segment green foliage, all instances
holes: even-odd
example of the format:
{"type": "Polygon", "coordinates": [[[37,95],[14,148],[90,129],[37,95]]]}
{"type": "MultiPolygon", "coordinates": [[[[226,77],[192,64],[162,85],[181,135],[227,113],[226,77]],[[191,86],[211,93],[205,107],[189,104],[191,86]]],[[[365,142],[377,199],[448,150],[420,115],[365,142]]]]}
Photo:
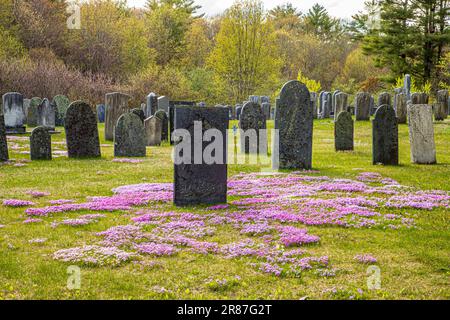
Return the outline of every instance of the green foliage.
{"type": "Polygon", "coordinates": [[[318,93],[321,89],[321,85],[320,81],[318,81],[311,79],[308,78],[302,74],[301,69],[298,73],[298,75],[297,80],[301,82],[306,85],[306,86],[310,92],[314,92],[318,93]]]}

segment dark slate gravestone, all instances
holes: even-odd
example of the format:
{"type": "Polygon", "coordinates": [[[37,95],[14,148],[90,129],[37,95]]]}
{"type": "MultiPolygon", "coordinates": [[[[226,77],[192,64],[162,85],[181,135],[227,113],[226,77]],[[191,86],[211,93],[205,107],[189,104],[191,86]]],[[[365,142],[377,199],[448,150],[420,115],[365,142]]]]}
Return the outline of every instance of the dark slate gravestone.
{"type": "Polygon", "coordinates": [[[129,112],[124,114],[118,119],[117,124],[115,128],[114,143],[114,153],[115,157],[146,157],[146,146],[144,125],[139,117],[133,113],[129,112]]]}
{"type": "Polygon", "coordinates": [[[22,94],[15,92],[5,93],[2,97],[3,113],[6,128],[7,132],[14,133],[23,133],[27,130],[24,125],[25,121],[25,115],[23,107],[23,98],[22,94]]]}
{"type": "Polygon", "coordinates": [[[30,150],[31,160],[52,160],[51,137],[48,128],[44,127],[36,127],[32,132],[30,138],[30,150]]]}
{"type": "Polygon", "coordinates": [[[317,94],[316,92],[312,92],[310,93],[311,99],[311,103],[313,111],[313,118],[316,119],[317,119],[318,115],[317,101],[318,99],[317,94]]]}
{"type": "Polygon", "coordinates": [[[355,110],[356,120],[359,121],[365,121],[370,119],[371,96],[369,92],[361,92],[356,95],[355,110]]]}
{"type": "Polygon", "coordinates": [[[9,160],[8,151],[7,141],[6,134],[6,130],[5,126],[4,117],[1,113],[0,116],[0,162],[4,162],[9,160]]]}
{"type": "Polygon", "coordinates": [[[398,121],[399,124],[406,124],[407,120],[407,99],[405,94],[404,93],[400,93],[395,95],[394,100],[394,107],[398,121]]]}
{"type": "Polygon", "coordinates": [[[335,122],[335,151],[348,151],[354,149],[354,123],[350,112],[344,111],[339,113],[335,122]]]}
{"type": "Polygon", "coordinates": [[[129,106],[129,100],[132,98],[128,95],[116,92],[114,93],[110,93],[106,94],[105,99],[105,140],[109,141],[113,141],[114,137],[114,129],[120,116],[125,113],[129,112],[131,108],[129,106]]]}
{"type": "Polygon", "coordinates": [[[174,201],[175,205],[180,206],[203,204],[218,204],[227,202],[227,131],[229,123],[227,110],[223,108],[193,107],[177,107],[175,113],[175,129],[189,132],[191,139],[184,141],[177,130],[177,144],[175,150],[175,164],[174,201]],[[194,131],[199,131],[203,136],[210,134],[214,136],[205,139],[194,136],[194,131]],[[212,149],[211,146],[218,146],[212,149]]]}
{"type": "Polygon", "coordinates": [[[154,93],[153,92],[149,94],[146,99],[146,106],[144,114],[145,114],[145,118],[149,118],[150,116],[154,115],[157,110],[158,106],[158,96],[154,93]]]}
{"type": "Polygon", "coordinates": [[[158,110],[161,110],[167,113],[169,112],[169,101],[168,97],[164,96],[160,96],[162,97],[158,97],[157,104],[158,102],[158,110]]]}
{"type": "Polygon", "coordinates": [[[27,126],[30,127],[34,127],[38,126],[38,106],[42,103],[42,99],[38,97],[35,97],[30,100],[30,105],[28,109],[27,118],[27,126]]]}
{"type": "Polygon", "coordinates": [[[411,96],[411,104],[415,105],[416,104],[428,104],[429,98],[428,94],[424,93],[413,93],[411,96]]]}
{"type": "Polygon", "coordinates": [[[103,104],[101,104],[96,106],[97,116],[97,117],[99,123],[104,123],[105,121],[105,105],[103,104]]]}
{"type": "Polygon", "coordinates": [[[162,124],[161,141],[165,141],[164,142],[168,140],[169,133],[168,132],[169,128],[168,117],[166,112],[162,110],[160,110],[155,113],[155,116],[159,118],[162,122],[162,124]]]}
{"type": "Polygon", "coordinates": [[[137,115],[141,120],[143,123],[145,120],[145,115],[143,110],[138,108],[134,108],[136,109],[132,109],[131,112],[137,115]]]}
{"type": "MultiPolygon", "coordinates": [[[[313,127],[313,119],[312,110],[310,103],[310,94],[306,86],[298,81],[290,81],[283,86],[280,95],[280,99],[275,112],[275,129],[279,129],[279,141],[278,148],[275,147],[274,156],[278,151],[279,157],[279,169],[311,169],[312,165],[312,149],[313,127]]],[[[274,157],[274,164],[275,168],[277,164],[274,157]]]]}
{"type": "Polygon", "coordinates": [[[54,130],[55,128],[55,109],[56,109],[52,103],[51,103],[46,97],[38,107],[37,109],[38,113],[38,126],[41,126],[46,127],[50,130],[54,130]]]}
{"type": "Polygon", "coordinates": [[[336,119],[338,114],[343,111],[347,111],[348,100],[348,96],[346,93],[340,92],[335,95],[334,118],[336,119]]]}
{"type": "Polygon", "coordinates": [[[398,146],[398,124],[394,109],[387,105],[382,105],[377,110],[375,114],[375,118],[372,122],[373,128],[373,164],[398,165],[399,161],[398,146]]]}
{"type": "Polygon", "coordinates": [[[263,102],[261,106],[263,113],[266,119],[266,120],[270,120],[271,108],[271,107],[270,103],[266,102],[263,102]]]}
{"type": "Polygon", "coordinates": [[[68,108],[70,104],[70,101],[66,96],[62,95],[58,95],[53,98],[53,100],[52,104],[57,107],[56,108],[55,121],[56,126],[64,126],[64,119],[68,108]]]}
{"type": "Polygon", "coordinates": [[[439,90],[437,93],[436,98],[436,102],[433,109],[434,111],[434,116],[436,121],[442,121],[446,119],[448,115],[447,104],[449,96],[449,94],[447,90],[439,90]]]}
{"type": "Polygon", "coordinates": [[[239,124],[241,139],[241,152],[247,154],[252,153],[256,153],[267,154],[267,135],[263,131],[261,134],[260,130],[266,130],[266,119],[264,114],[261,108],[258,104],[251,102],[247,102],[242,109],[240,117],[239,124]],[[261,150],[261,148],[265,148],[265,150],[261,150]]]}
{"type": "Polygon", "coordinates": [[[156,114],[144,120],[144,128],[145,132],[146,144],[148,146],[159,146],[161,145],[162,137],[162,121],[156,114]]]}
{"type": "Polygon", "coordinates": [[[66,113],[65,121],[66,143],[67,141],[68,154],[69,158],[79,158],[100,157],[101,155],[97,122],[96,116],[94,112],[88,104],[81,101],[78,101],[71,103],[66,113]]]}
{"type": "Polygon", "coordinates": [[[173,138],[172,138],[174,130],[174,125],[175,107],[173,106],[169,106],[169,141],[172,146],[173,144],[173,138]]]}
{"type": "Polygon", "coordinates": [[[378,107],[384,105],[392,106],[391,101],[391,96],[388,92],[384,92],[380,94],[378,98],[378,107]]]}

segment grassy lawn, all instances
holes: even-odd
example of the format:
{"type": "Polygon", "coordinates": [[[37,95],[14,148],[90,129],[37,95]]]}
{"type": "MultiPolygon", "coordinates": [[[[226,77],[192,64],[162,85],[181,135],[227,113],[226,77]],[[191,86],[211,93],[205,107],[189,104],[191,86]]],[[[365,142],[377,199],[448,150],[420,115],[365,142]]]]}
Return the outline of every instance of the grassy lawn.
{"type": "MultiPolygon", "coordinates": [[[[393,213],[414,218],[416,227],[392,229],[379,227],[367,228],[349,228],[332,225],[306,226],[309,234],[320,236],[320,243],[304,246],[308,253],[317,256],[328,256],[334,276],[324,276],[315,270],[306,270],[297,276],[275,276],[251,267],[252,258],[226,259],[218,254],[199,254],[183,250],[173,256],[156,257],[143,256],[139,262],[125,263],[117,267],[81,265],[81,290],[67,289],[67,267],[72,264],[54,260],[51,255],[57,250],[99,243],[97,233],[114,226],[131,224],[136,211],[96,212],[107,215],[96,223],[78,227],[61,225],[54,227],[51,223],[93,212],[66,212],[43,217],[41,223],[24,224],[26,208],[10,208],[0,204],[0,282],[0,299],[300,299],[305,297],[312,299],[450,299],[450,243],[449,206],[430,210],[376,208],[382,213],[393,213]],[[367,266],[354,260],[355,255],[368,253],[376,257],[381,273],[381,290],[367,290],[367,266]],[[44,243],[30,243],[29,239],[44,239],[44,243]],[[215,281],[227,279],[227,285],[217,285],[215,281]]],[[[6,199],[20,199],[34,201],[37,207],[48,206],[50,200],[67,199],[83,202],[90,196],[111,196],[113,187],[144,183],[170,183],[174,180],[170,145],[148,148],[147,157],[140,163],[113,163],[113,145],[103,140],[103,126],[99,125],[103,158],[96,160],[69,160],[65,155],[46,162],[26,162],[24,166],[0,165],[0,202],[6,199]],[[49,192],[48,196],[36,199],[27,194],[28,190],[49,192]]],[[[400,166],[373,166],[371,159],[371,126],[369,122],[355,122],[355,152],[338,153],[334,152],[333,125],[332,120],[321,120],[314,123],[313,167],[318,171],[307,175],[335,178],[355,179],[361,172],[376,172],[401,184],[423,190],[450,190],[450,120],[435,124],[438,164],[429,167],[410,164],[408,129],[406,125],[399,125],[400,153],[400,166]]],[[[217,225],[215,234],[206,239],[222,245],[242,239],[242,235],[229,225],[217,225]]],[[[9,139],[10,159],[27,159],[28,140],[9,139]]],[[[205,207],[177,209],[168,203],[152,203],[144,209],[204,214],[205,207]]],[[[229,165],[229,178],[241,173],[259,172],[260,167],[245,165],[229,165]]],[[[52,136],[54,151],[64,151],[64,134],[52,136]]],[[[229,196],[229,203],[243,197],[229,196]]]]}

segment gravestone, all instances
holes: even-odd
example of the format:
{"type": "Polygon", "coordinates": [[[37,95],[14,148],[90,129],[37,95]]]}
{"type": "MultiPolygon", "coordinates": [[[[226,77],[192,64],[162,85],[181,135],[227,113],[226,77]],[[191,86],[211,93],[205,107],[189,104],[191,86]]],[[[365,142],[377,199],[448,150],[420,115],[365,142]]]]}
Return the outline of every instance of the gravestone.
{"type": "Polygon", "coordinates": [[[260,99],[261,104],[266,103],[270,103],[270,97],[266,96],[261,96],[260,99]]]}
{"type": "Polygon", "coordinates": [[[136,109],[132,109],[131,112],[137,115],[141,120],[143,123],[145,120],[145,115],[143,110],[138,108],[134,108],[136,109]]]}
{"type": "Polygon", "coordinates": [[[411,76],[408,74],[406,74],[404,78],[404,82],[403,93],[405,94],[406,100],[407,101],[409,101],[411,97],[411,76]]]}
{"type": "Polygon", "coordinates": [[[317,100],[317,93],[315,92],[311,92],[310,94],[311,98],[311,102],[313,111],[313,118],[316,119],[317,119],[318,115],[317,100]]]}
{"type": "Polygon", "coordinates": [[[436,102],[433,109],[434,111],[435,120],[438,121],[442,121],[446,119],[448,115],[448,107],[447,103],[448,103],[449,94],[447,90],[439,90],[437,93],[436,98],[436,102]]]}
{"type": "Polygon", "coordinates": [[[65,121],[66,143],[67,141],[68,154],[69,158],[91,158],[100,157],[101,155],[97,122],[96,116],[94,112],[88,104],[81,101],[78,101],[71,103],[66,113],[65,121]]]}
{"type": "Polygon", "coordinates": [[[120,116],[125,113],[130,112],[129,101],[132,98],[128,95],[117,92],[114,93],[110,93],[106,94],[105,99],[105,140],[109,141],[113,141],[114,137],[114,129],[120,116]]]}
{"type": "Polygon", "coordinates": [[[181,129],[190,134],[190,141],[184,140],[179,136],[177,138],[178,142],[175,151],[175,164],[174,201],[175,205],[180,206],[203,204],[209,205],[223,203],[227,203],[227,131],[229,123],[228,116],[226,109],[222,108],[180,107],[176,109],[175,124],[178,135],[181,129]],[[212,134],[209,139],[203,139],[194,135],[194,131],[199,132],[202,136],[212,134]],[[211,146],[217,146],[213,152],[211,146]],[[186,161],[180,161],[186,157],[186,161]],[[210,159],[211,155],[215,159],[210,159]]]}
{"type": "Polygon", "coordinates": [[[37,97],[35,97],[30,100],[30,105],[28,109],[27,118],[27,126],[30,127],[34,127],[38,126],[38,106],[42,103],[42,99],[37,97]]]}
{"type": "Polygon", "coordinates": [[[325,91],[321,91],[319,94],[318,111],[318,117],[319,119],[323,119],[323,106],[324,96],[326,93],[325,91]]]}
{"type": "Polygon", "coordinates": [[[259,104],[259,96],[251,95],[253,96],[249,96],[249,101],[255,103],[255,104],[259,104]]]}
{"type": "Polygon", "coordinates": [[[64,126],[64,121],[67,110],[70,104],[70,101],[66,96],[62,95],[58,95],[53,98],[53,102],[52,103],[55,107],[56,105],[55,122],[56,126],[64,126]]]}
{"type": "Polygon", "coordinates": [[[336,107],[336,99],[335,99],[337,94],[341,92],[340,90],[335,90],[332,94],[332,108],[330,112],[332,112],[334,117],[335,114],[334,114],[336,107]]]}
{"type": "Polygon", "coordinates": [[[372,95],[370,101],[370,115],[373,116],[375,114],[377,107],[375,103],[375,99],[372,95]]]}
{"type": "Polygon", "coordinates": [[[168,117],[166,112],[162,110],[160,110],[156,112],[155,115],[157,117],[161,120],[162,124],[161,135],[161,141],[167,142],[169,135],[169,131],[168,133],[169,128],[168,117]]]}
{"type": "Polygon", "coordinates": [[[348,96],[346,93],[340,92],[335,95],[335,101],[334,118],[336,119],[338,114],[343,111],[347,111],[347,108],[348,96]]]}
{"type": "Polygon", "coordinates": [[[146,157],[146,146],[144,125],[139,117],[135,113],[128,112],[119,117],[115,130],[114,141],[114,157],[146,157]]]}
{"type": "Polygon", "coordinates": [[[97,116],[97,117],[99,123],[104,123],[105,121],[105,105],[103,104],[101,104],[96,106],[97,116]]]}
{"type": "Polygon", "coordinates": [[[378,97],[378,107],[385,105],[392,106],[391,101],[391,95],[387,92],[382,92],[378,97]]]}
{"type": "Polygon", "coordinates": [[[323,92],[322,100],[320,109],[319,114],[319,118],[322,119],[326,119],[330,118],[330,116],[332,108],[332,94],[329,92],[323,92]]]}
{"type": "Polygon", "coordinates": [[[51,137],[47,127],[40,127],[42,126],[34,128],[32,132],[30,138],[30,150],[31,160],[52,160],[51,137]]]}
{"type": "Polygon", "coordinates": [[[27,119],[29,107],[30,107],[31,99],[24,99],[23,102],[23,106],[24,120],[24,124],[27,124],[27,119]]]}
{"type": "Polygon", "coordinates": [[[4,117],[1,113],[0,115],[0,162],[4,162],[9,160],[8,150],[6,133],[6,129],[5,124],[4,117]]]}
{"type": "Polygon", "coordinates": [[[411,104],[415,105],[416,104],[428,104],[429,98],[428,94],[424,93],[414,93],[412,94],[411,95],[411,104]]]}
{"type": "Polygon", "coordinates": [[[399,124],[406,124],[407,120],[407,99],[405,93],[401,93],[396,95],[394,100],[396,116],[399,124]]]}
{"type": "Polygon", "coordinates": [[[150,116],[154,115],[157,110],[158,106],[158,96],[154,93],[153,92],[149,94],[146,99],[146,107],[144,112],[145,116],[145,118],[149,118],[150,116]]]}
{"type": "Polygon", "coordinates": [[[373,130],[372,136],[373,140],[373,164],[398,165],[398,124],[394,109],[388,105],[382,105],[377,110],[375,114],[375,118],[372,122],[373,130]]]}
{"type": "Polygon", "coordinates": [[[174,129],[174,125],[175,107],[173,106],[169,106],[169,141],[172,146],[173,144],[173,137],[172,139],[174,129]]]}
{"type": "Polygon", "coordinates": [[[371,96],[369,92],[359,92],[356,96],[355,109],[356,121],[365,121],[370,119],[371,96]]]}
{"type": "Polygon", "coordinates": [[[169,112],[169,99],[165,96],[160,96],[162,97],[158,97],[157,101],[158,105],[158,110],[162,110],[167,113],[169,112]]]}
{"type": "Polygon", "coordinates": [[[241,115],[242,109],[242,105],[237,105],[236,108],[236,119],[239,120],[241,115]]]}
{"type": "Polygon", "coordinates": [[[275,112],[275,129],[279,129],[279,138],[278,149],[276,143],[274,150],[274,166],[276,169],[277,163],[275,156],[278,152],[279,156],[279,169],[311,169],[312,165],[312,149],[313,127],[313,120],[312,109],[310,106],[310,94],[306,86],[298,81],[290,81],[285,84],[282,89],[280,95],[280,99],[275,112]]]}
{"type": "Polygon", "coordinates": [[[50,130],[54,130],[55,128],[55,111],[56,109],[54,105],[46,98],[45,98],[37,108],[38,119],[37,123],[39,127],[40,126],[46,127],[50,130]]]}
{"type": "Polygon", "coordinates": [[[243,106],[240,117],[239,124],[241,139],[241,152],[246,154],[253,153],[258,153],[267,154],[267,134],[261,133],[260,134],[260,130],[266,130],[266,119],[264,114],[260,106],[256,103],[252,102],[249,102],[243,106]],[[260,149],[265,147],[266,150],[260,149]]]}
{"type": "Polygon", "coordinates": [[[206,103],[204,102],[200,102],[196,105],[199,107],[206,107],[206,103]]]}
{"type": "Polygon", "coordinates": [[[15,92],[11,92],[3,95],[2,97],[3,113],[5,125],[7,132],[14,133],[23,133],[27,130],[24,125],[25,121],[25,115],[23,105],[23,95],[19,93],[15,92]]]}
{"type": "Polygon", "coordinates": [[[411,150],[411,162],[418,164],[436,164],[436,148],[434,134],[433,119],[432,108],[430,105],[412,104],[408,104],[408,116],[409,134],[411,150]]]}
{"type": "Polygon", "coordinates": [[[335,132],[334,130],[335,138],[335,151],[349,151],[354,149],[354,123],[350,112],[343,111],[339,113],[335,122],[335,132]]]}
{"type": "Polygon", "coordinates": [[[146,145],[149,146],[159,146],[161,145],[162,137],[162,119],[160,118],[155,114],[155,115],[148,118],[144,121],[145,136],[146,140],[146,145]]]}
{"type": "Polygon", "coordinates": [[[261,107],[263,111],[264,117],[265,115],[266,120],[270,120],[271,111],[271,107],[270,103],[266,102],[264,102],[261,107]]]}

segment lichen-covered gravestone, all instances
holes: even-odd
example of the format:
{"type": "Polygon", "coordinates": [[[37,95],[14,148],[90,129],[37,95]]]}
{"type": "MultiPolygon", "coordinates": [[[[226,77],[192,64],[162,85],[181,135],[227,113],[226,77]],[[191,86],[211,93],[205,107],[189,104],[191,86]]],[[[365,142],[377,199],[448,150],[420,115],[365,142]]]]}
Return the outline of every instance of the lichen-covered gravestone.
{"type": "Polygon", "coordinates": [[[335,101],[334,118],[336,119],[339,113],[343,111],[347,111],[347,108],[348,96],[346,93],[340,92],[335,95],[335,101]]]}
{"type": "Polygon", "coordinates": [[[400,93],[395,95],[394,103],[396,115],[398,119],[398,123],[401,124],[406,124],[407,120],[407,99],[405,94],[404,93],[400,93]]]}
{"type": "Polygon", "coordinates": [[[99,123],[104,123],[105,121],[105,105],[103,104],[101,104],[96,106],[97,118],[99,123]]]}
{"type": "Polygon", "coordinates": [[[372,122],[373,130],[373,164],[398,165],[398,124],[394,109],[388,105],[382,105],[377,110],[375,114],[375,118],[372,122]]]}
{"type": "Polygon", "coordinates": [[[167,141],[168,139],[169,134],[168,132],[169,128],[168,117],[166,112],[162,110],[160,110],[155,113],[155,116],[161,119],[162,123],[161,141],[167,141]]]}
{"type": "Polygon", "coordinates": [[[177,144],[175,148],[175,165],[174,200],[175,205],[180,206],[203,204],[218,204],[227,202],[227,131],[229,122],[227,109],[221,108],[194,107],[177,107],[176,112],[175,123],[177,144]],[[184,134],[190,134],[190,139],[185,138],[184,134]]]}
{"type": "Polygon", "coordinates": [[[55,128],[55,112],[56,108],[55,107],[46,97],[42,102],[37,108],[38,114],[38,119],[37,123],[39,127],[40,126],[46,127],[52,130],[55,128]]]}
{"type": "Polygon", "coordinates": [[[161,110],[167,113],[169,112],[169,101],[168,97],[164,96],[160,96],[162,97],[158,97],[157,103],[158,105],[158,110],[161,110]]]}
{"type": "Polygon", "coordinates": [[[370,119],[371,96],[369,92],[359,92],[356,97],[355,108],[355,113],[357,122],[358,121],[365,121],[370,119]]]}
{"type": "Polygon", "coordinates": [[[382,92],[378,97],[378,107],[385,105],[392,106],[391,101],[391,95],[387,92],[382,92]]]}
{"type": "Polygon", "coordinates": [[[38,126],[38,106],[42,103],[42,99],[38,97],[35,97],[30,100],[30,105],[28,109],[27,118],[27,126],[30,127],[34,127],[38,126]]]}
{"type": "Polygon", "coordinates": [[[40,126],[35,128],[32,132],[30,138],[30,150],[31,160],[52,160],[51,137],[47,127],[40,126]]]}
{"type": "Polygon", "coordinates": [[[411,104],[415,105],[416,104],[428,104],[429,100],[429,98],[428,94],[424,93],[413,93],[411,96],[411,104]]]}
{"type": "Polygon", "coordinates": [[[335,151],[349,151],[354,149],[354,123],[350,112],[344,111],[339,113],[335,122],[335,151]]]}
{"type": "Polygon", "coordinates": [[[154,115],[157,110],[158,106],[158,96],[154,93],[153,92],[149,94],[146,99],[146,107],[144,111],[145,117],[145,118],[149,118],[150,116],[154,115]]]}
{"type": "Polygon", "coordinates": [[[149,146],[157,146],[161,145],[162,137],[162,119],[155,115],[148,118],[144,121],[144,125],[146,141],[146,145],[149,146]]]}
{"type": "Polygon", "coordinates": [[[437,93],[436,98],[436,102],[433,109],[434,111],[434,116],[436,121],[442,121],[446,119],[448,115],[448,108],[447,104],[449,96],[448,90],[439,90],[437,93]]]}
{"type": "Polygon", "coordinates": [[[435,145],[432,108],[430,105],[425,105],[417,104],[419,105],[408,104],[408,116],[409,134],[411,149],[411,162],[418,164],[436,164],[436,145],[435,145]]]}
{"type": "Polygon", "coordinates": [[[267,154],[267,135],[265,131],[259,132],[266,129],[266,119],[264,114],[260,106],[256,103],[252,102],[247,102],[242,109],[239,122],[241,147],[241,152],[246,154],[253,153],[258,153],[267,154]]]}
{"type": "Polygon", "coordinates": [[[8,150],[7,141],[5,124],[4,119],[4,117],[1,113],[0,115],[0,162],[4,162],[9,160],[8,150]]]}
{"type": "Polygon", "coordinates": [[[5,125],[7,131],[13,133],[23,133],[26,131],[24,126],[25,120],[25,115],[23,107],[23,95],[19,93],[15,92],[11,92],[3,95],[2,97],[3,113],[5,125]]]}
{"type": "Polygon", "coordinates": [[[71,103],[66,113],[65,121],[66,143],[67,141],[68,154],[69,158],[91,158],[100,157],[101,155],[98,130],[96,116],[92,108],[88,104],[81,101],[78,101],[71,103]]]}
{"type": "Polygon", "coordinates": [[[115,128],[114,141],[114,155],[117,157],[146,157],[146,146],[144,125],[139,117],[133,113],[129,112],[124,114],[118,119],[117,124],[115,128]]]}
{"type": "Polygon", "coordinates": [[[105,94],[105,140],[113,141],[114,137],[114,129],[120,116],[130,111],[129,102],[131,98],[130,96],[119,92],[105,94]]]}
{"type": "Polygon", "coordinates": [[[143,122],[145,121],[145,117],[144,110],[137,108],[133,109],[132,108],[131,112],[137,115],[141,120],[143,122]]]}
{"type": "Polygon", "coordinates": [[[52,104],[57,107],[56,108],[55,122],[56,126],[64,126],[64,121],[67,110],[70,104],[70,101],[66,96],[62,95],[58,95],[53,98],[52,104]]]}
{"type": "Polygon", "coordinates": [[[279,129],[279,138],[278,145],[275,140],[274,150],[273,154],[274,158],[273,164],[274,168],[287,169],[311,169],[312,163],[313,116],[310,101],[310,94],[307,88],[303,83],[294,80],[286,83],[283,87],[280,94],[280,99],[275,112],[275,129],[279,129]],[[279,163],[276,158],[278,153],[279,163]]]}

